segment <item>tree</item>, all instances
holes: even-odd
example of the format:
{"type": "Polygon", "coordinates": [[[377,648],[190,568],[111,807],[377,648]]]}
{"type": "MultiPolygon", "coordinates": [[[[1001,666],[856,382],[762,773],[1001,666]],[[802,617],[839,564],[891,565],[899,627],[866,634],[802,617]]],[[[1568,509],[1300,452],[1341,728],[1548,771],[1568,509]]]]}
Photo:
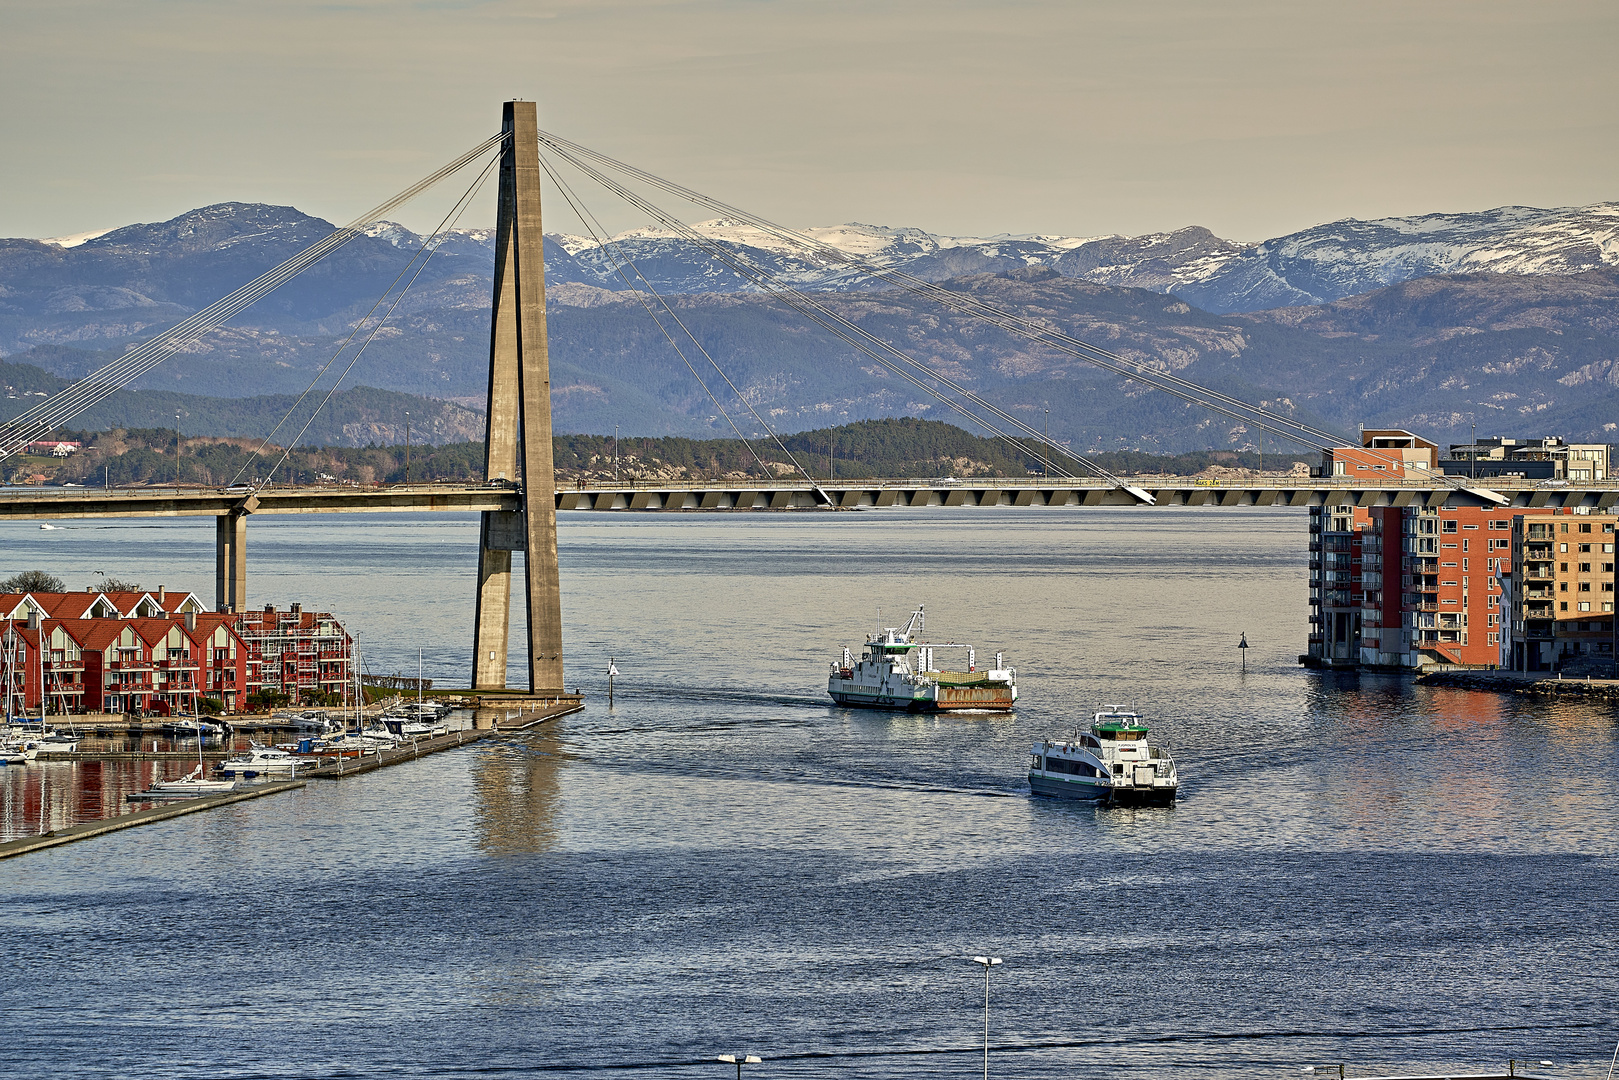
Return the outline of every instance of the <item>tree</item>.
{"type": "Polygon", "coordinates": [[[42,570],[35,569],[20,572],[0,582],[0,594],[32,592],[47,593],[59,593],[65,591],[65,583],[60,579],[42,570]]]}
{"type": "Polygon", "coordinates": [[[200,712],[212,716],[221,714],[224,709],[224,702],[218,698],[205,697],[198,699],[197,706],[200,712]]]}
{"type": "Polygon", "coordinates": [[[289,695],[282,692],[270,690],[264,690],[248,695],[245,702],[247,710],[253,712],[268,711],[288,705],[291,700],[289,695]]]}
{"type": "Polygon", "coordinates": [[[141,592],[141,587],[138,582],[129,581],[111,576],[105,576],[100,590],[109,592],[141,592]]]}

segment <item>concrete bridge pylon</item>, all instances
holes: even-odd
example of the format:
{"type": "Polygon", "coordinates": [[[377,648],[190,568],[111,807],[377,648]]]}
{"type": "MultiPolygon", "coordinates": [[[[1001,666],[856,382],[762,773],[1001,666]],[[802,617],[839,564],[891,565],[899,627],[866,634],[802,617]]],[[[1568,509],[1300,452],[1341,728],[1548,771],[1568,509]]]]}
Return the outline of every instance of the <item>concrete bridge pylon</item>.
{"type": "Polygon", "coordinates": [[[474,641],[474,690],[506,690],[513,551],[522,551],[528,634],[529,690],[536,693],[563,690],[562,634],[544,276],[536,104],[513,100],[503,104],[503,146],[499,175],[486,437],[486,482],[522,483],[521,510],[482,512],[474,641]]]}

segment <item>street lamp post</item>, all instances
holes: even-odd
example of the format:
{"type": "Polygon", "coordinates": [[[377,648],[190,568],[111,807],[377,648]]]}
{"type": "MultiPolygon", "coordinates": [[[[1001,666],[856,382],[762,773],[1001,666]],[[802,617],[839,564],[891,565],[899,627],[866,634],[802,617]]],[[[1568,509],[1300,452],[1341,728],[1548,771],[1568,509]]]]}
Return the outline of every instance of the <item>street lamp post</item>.
{"type": "Polygon", "coordinates": [[[741,1080],[742,1064],[757,1064],[763,1062],[759,1056],[750,1055],[721,1054],[716,1057],[718,1061],[736,1065],[736,1073],[738,1080],[741,1080]]]}
{"type": "Polygon", "coordinates": [[[1000,957],[973,956],[972,961],[983,966],[985,978],[984,1069],[984,1078],[988,1080],[989,1042],[989,989],[990,973],[993,967],[1003,964],[1000,957]]]}

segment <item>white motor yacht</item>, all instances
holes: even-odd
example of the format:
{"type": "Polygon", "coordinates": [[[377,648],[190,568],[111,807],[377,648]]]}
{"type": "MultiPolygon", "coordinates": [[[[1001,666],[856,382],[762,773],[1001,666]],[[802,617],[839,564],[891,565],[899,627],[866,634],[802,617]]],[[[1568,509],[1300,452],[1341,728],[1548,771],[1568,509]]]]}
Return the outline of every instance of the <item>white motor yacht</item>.
{"type": "Polygon", "coordinates": [[[1178,791],[1178,775],[1174,760],[1165,747],[1147,742],[1148,728],[1135,712],[1121,711],[1119,706],[1107,706],[1095,713],[1089,731],[1076,733],[1072,740],[1064,742],[1042,741],[1033,745],[1028,781],[1034,794],[1055,797],[1099,801],[1111,804],[1173,805],[1178,791]]]}
{"type": "Polygon", "coordinates": [[[247,755],[228,759],[215,767],[215,776],[233,780],[250,780],[274,778],[294,778],[299,772],[313,769],[317,763],[310,759],[297,756],[285,750],[253,743],[247,755]]]}

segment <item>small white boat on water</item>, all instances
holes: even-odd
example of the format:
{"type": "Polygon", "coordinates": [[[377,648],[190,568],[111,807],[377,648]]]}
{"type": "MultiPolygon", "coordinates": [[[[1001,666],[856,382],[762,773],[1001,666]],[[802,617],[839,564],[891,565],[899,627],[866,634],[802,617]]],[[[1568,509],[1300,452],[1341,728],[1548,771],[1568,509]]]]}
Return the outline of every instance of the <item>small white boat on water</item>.
{"type": "Polygon", "coordinates": [[[78,736],[46,729],[43,734],[25,735],[14,745],[13,751],[23,754],[25,760],[31,761],[36,759],[42,754],[72,753],[76,751],[80,741],[78,736]]]}
{"type": "Polygon", "coordinates": [[[1173,805],[1179,788],[1175,761],[1164,746],[1148,743],[1148,728],[1135,713],[1110,705],[1095,713],[1090,729],[1065,742],[1042,741],[1033,745],[1029,775],[1031,790],[1036,795],[1133,805],[1173,805]]]}
{"type": "Polygon", "coordinates": [[[223,779],[236,780],[255,780],[275,778],[287,779],[295,777],[301,771],[307,771],[316,767],[316,762],[310,759],[297,756],[285,750],[253,743],[247,755],[231,758],[216,766],[215,775],[223,779]]]}
{"type": "Polygon", "coordinates": [[[953,642],[936,644],[916,639],[924,632],[924,610],[920,605],[903,628],[887,627],[868,637],[859,660],[845,647],[841,663],[832,662],[828,683],[829,694],[838,704],[846,706],[928,712],[957,711],[1009,712],[1017,701],[1016,670],[1005,667],[1003,654],[996,653],[994,666],[985,672],[977,668],[975,647],[953,642]],[[966,650],[966,671],[942,670],[935,662],[935,650],[966,650]]]}
{"type": "Polygon", "coordinates": [[[143,791],[127,795],[128,801],[153,801],[192,798],[229,793],[238,789],[239,785],[233,781],[208,779],[203,776],[204,767],[200,764],[185,777],[176,780],[155,782],[143,791]]]}

